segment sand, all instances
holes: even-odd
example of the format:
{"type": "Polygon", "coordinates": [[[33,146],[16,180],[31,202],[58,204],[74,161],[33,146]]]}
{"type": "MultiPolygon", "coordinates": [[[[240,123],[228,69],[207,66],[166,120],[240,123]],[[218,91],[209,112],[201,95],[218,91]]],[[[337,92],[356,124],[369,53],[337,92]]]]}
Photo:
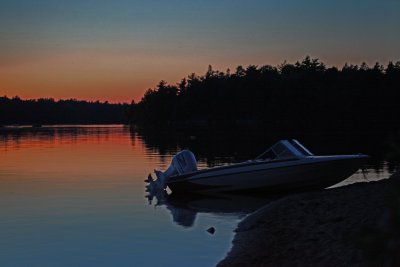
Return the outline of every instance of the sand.
{"type": "Polygon", "coordinates": [[[337,188],[291,195],[267,205],[244,219],[238,226],[231,251],[217,266],[277,266],[281,267],[292,266],[400,266],[400,237],[400,195],[400,174],[395,174],[391,178],[376,182],[360,183],[337,188]]]}

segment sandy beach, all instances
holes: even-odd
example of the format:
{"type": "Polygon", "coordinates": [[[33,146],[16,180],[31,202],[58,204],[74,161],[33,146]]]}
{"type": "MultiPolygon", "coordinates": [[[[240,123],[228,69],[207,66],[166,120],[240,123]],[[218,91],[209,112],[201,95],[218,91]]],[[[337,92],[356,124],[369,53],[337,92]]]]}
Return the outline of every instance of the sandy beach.
{"type": "Polygon", "coordinates": [[[377,182],[359,183],[337,188],[291,195],[265,206],[244,219],[238,226],[231,251],[217,266],[221,267],[228,266],[369,266],[399,266],[400,244],[400,228],[398,223],[400,218],[400,174],[396,173],[389,178],[377,182]]]}

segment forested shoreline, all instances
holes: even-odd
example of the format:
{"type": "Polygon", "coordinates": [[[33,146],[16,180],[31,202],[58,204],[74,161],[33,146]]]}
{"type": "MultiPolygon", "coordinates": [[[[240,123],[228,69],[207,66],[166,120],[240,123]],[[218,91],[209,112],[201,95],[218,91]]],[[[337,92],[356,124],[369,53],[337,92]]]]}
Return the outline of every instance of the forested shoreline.
{"type": "Polygon", "coordinates": [[[377,62],[373,67],[364,63],[359,66],[346,64],[340,69],[336,67],[328,67],[317,59],[307,58],[294,64],[284,63],[276,67],[268,65],[262,66],[251,65],[247,67],[238,66],[233,73],[229,69],[225,72],[217,71],[210,66],[205,74],[200,76],[193,73],[174,85],[161,81],[154,89],[148,89],[140,101],[130,105],[128,113],[129,123],[141,126],[204,126],[208,127],[263,126],[270,129],[303,131],[308,130],[353,130],[374,129],[389,130],[398,129],[400,124],[400,104],[400,62],[390,62],[386,67],[377,62]]]}
{"type": "Polygon", "coordinates": [[[97,101],[93,102],[72,99],[55,101],[54,99],[50,98],[33,99],[23,100],[18,97],[8,98],[6,95],[0,98],[0,125],[24,125],[29,124],[33,125],[54,124],[101,124],[126,123],[126,118],[127,104],[111,104],[107,102],[101,102],[97,101]]]}
{"type": "Polygon", "coordinates": [[[129,104],[111,104],[107,102],[92,102],[72,99],[55,101],[51,98],[31,99],[23,100],[18,97],[10,98],[6,96],[0,97],[0,125],[20,124],[100,124],[121,123],[144,127],[205,127],[209,128],[258,127],[282,131],[353,131],[378,129],[383,131],[400,129],[400,61],[384,66],[377,62],[374,66],[345,64],[342,68],[328,67],[320,60],[307,57],[301,61],[291,64],[285,62],[278,66],[266,65],[262,66],[250,65],[246,67],[238,66],[235,71],[227,70],[223,72],[214,69],[210,66],[204,75],[191,74],[176,84],[169,84],[162,80],[155,88],[147,90],[139,102],[129,104]]]}

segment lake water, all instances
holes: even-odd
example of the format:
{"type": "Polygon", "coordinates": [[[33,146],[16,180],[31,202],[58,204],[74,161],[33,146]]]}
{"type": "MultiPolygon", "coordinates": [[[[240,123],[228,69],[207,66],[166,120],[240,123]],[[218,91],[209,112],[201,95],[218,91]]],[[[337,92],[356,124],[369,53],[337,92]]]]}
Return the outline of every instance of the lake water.
{"type": "MultiPolygon", "coordinates": [[[[271,201],[267,199],[241,196],[221,196],[209,198],[188,195],[186,199],[160,196],[150,199],[146,197],[144,178],[154,169],[165,169],[169,164],[173,155],[182,148],[189,148],[197,155],[200,168],[222,164],[227,164],[254,157],[278,139],[285,138],[285,134],[244,133],[240,132],[206,132],[186,131],[178,133],[166,132],[137,131],[124,126],[64,126],[33,128],[28,127],[0,128],[0,266],[213,266],[229,252],[237,223],[247,214],[271,201]],[[206,231],[211,226],[217,231],[212,235],[206,231]]],[[[387,161],[378,148],[381,144],[371,143],[370,136],[344,137],[340,135],[318,137],[314,135],[295,135],[310,149],[322,154],[353,153],[364,152],[372,156],[364,174],[358,171],[343,184],[385,178],[399,166],[396,162],[387,161]]]]}

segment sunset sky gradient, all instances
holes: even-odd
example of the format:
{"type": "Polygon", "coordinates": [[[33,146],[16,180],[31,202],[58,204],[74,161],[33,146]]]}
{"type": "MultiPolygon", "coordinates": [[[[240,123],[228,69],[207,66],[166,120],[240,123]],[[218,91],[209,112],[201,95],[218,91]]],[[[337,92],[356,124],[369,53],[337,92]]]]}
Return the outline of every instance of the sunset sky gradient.
{"type": "Polygon", "coordinates": [[[400,59],[400,1],[393,0],[335,1],[269,1],[255,0],[185,1],[181,0],[151,1],[72,0],[68,1],[44,0],[1,0],[0,5],[0,95],[17,96],[24,98],[51,97],[56,98],[71,98],[117,102],[129,102],[133,99],[139,100],[146,89],[154,87],[161,79],[173,84],[193,72],[204,75],[210,63],[215,69],[224,71],[228,68],[234,69],[238,65],[276,65],[285,61],[294,62],[308,55],[319,58],[328,65],[342,66],[345,62],[359,64],[364,61],[371,65],[378,61],[383,64],[400,59]]]}

